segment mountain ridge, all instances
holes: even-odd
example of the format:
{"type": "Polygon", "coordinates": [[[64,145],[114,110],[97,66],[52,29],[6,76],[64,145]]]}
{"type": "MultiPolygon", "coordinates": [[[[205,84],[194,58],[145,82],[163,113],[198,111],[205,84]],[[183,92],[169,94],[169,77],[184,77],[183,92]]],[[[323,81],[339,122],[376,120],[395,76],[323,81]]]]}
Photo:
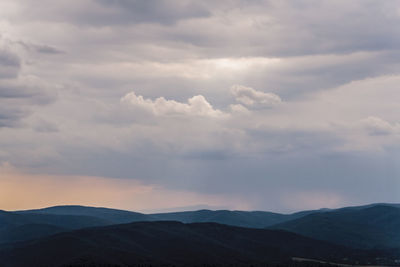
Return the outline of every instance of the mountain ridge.
{"type": "MultiPolygon", "coordinates": [[[[297,234],[279,230],[256,229],[231,226],[214,223],[199,223],[185,224],[180,222],[165,221],[161,222],[140,222],[82,229],[54,235],[33,241],[25,242],[0,250],[0,260],[7,266],[30,266],[34,263],[39,266],[83,266],[83,263],[92,266],[105,265],[122,266],[133,266],[137,264],[159,266],[163,265],[188,266],[199,266],[203,264],[226,266],[251,266],[265,266],[265,264],[286,264],[291,262],[292,257],[312,258],[334,262],[351,263],[374,263],[377,256],[383,257],[380,252],[355,250],[301,236],[297,234]]],[[[391,263],[390,258],[385,259],[391,263]]]]}
{"type": "MultiPolygon", "coordinates": [[[[241,227],[281,229],[289,231],[316,239],[323,240],[343,245],[343,241],[338,243],[337,236],[342,236],[344,240],[349,240],[349,245],[361,248],[380,248],[385,247],[385,240],[389,240],[388,236],[397,234],[393,227],[388,230],[391,220],[385,218],[385,211],[372,215],[383,220],[373,228],[364,222],[350,222],[342,219],[338,221],[334,214],[346,217],[358,212],[376,207],[388,207],[397,210],[400,204],[382,203],[376,203],[360,206],[347,207],[330,210],[323,209],[297,212],[290,214],[283,214],[263,211],[211,210],[204,209],[196,211],[190,211],[166,213],[145,214],[123,210],[75,205],[63,205],[31,210],[13,211],[0,211],[0,244],[25,241],[35,238],[39,238],[60,232],[96,226],[103,226],[143,221],[177,221],[185,223],[199,223],[211,222],[241,227]],[[318,218],[330,217],[332,222],[318,222],[318,218]],[[333,228],[332,224],[336,224],[341,227],[333,228]],[[302,226],[293,226],[297,223],[302,226]],[[356,232],[359,236],[353,237],[356,232]]],[[[395,241],[387,242],[392,247],[400,246],[400,242],[395,241]]]]}
{"type": "Polygon", "coordinates": [[[357,208],[344,208],[329,212],[315,213],[293,220],[281,223],[268,227],[268,229],[280,229],[296,233],[316,239],[323,240],[342,245],[346,245],[358,248],[400,248],[400,209],[392,205],[384,205],[379,204],[361,209],[357,208]]]}

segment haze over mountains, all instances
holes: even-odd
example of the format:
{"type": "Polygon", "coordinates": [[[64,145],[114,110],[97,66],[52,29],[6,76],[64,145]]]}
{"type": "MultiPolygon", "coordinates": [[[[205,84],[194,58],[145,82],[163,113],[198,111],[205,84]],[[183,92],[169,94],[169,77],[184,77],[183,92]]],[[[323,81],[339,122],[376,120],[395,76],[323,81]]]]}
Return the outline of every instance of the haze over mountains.
{"type": "Polygon", "coordinates": [[[175,264],[196,264],[188,259],[199,257],[210,263],[228,264],[237,262],[258,263],[290,261],[291,257],[300,257],[331,261],[353,263],[357,262],[372,263],[385,261],[395,265],[400,255],[400,206],[395,204],[374,204],[370,205],[329,210],[324,209],[285,214],[257,211],[200,210],[196,211],[150,214],[145,214],[122,210],[77,206],[58,206],[41,209],[10,212],[0,211],[0,260],[10,266],[29,266],[33,259],[43,265],[51,264],[55,266],[86,261],[98,263],[120,264],[144,262],[158,264],[167,262],[175,264]],[[235,260],[223,260],[230,255],[236,255],[235,260]],[[185,250],[186,256],[179,256],[177,251],[185,250]],[[170,251],[164,249],[173,243],[170,251]],[[48,255],[60,255],[55,258],[48,255]]]}

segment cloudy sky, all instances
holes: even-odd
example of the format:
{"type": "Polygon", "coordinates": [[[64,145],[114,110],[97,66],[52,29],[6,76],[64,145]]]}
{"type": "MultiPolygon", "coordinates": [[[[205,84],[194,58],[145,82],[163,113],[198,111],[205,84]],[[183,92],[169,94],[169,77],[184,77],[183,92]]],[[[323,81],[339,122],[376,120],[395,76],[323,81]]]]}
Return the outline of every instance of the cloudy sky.
{"type": "Polygon", "coordinates": [[[0,5],[0,209],[24,209],[60,204],[78,204],[113,207],[141,211],[199,208],[203,207],[288,212],[305,209],[363,204],[374,202],[400,202],[400,3],[396,0],[281,1],[253,0],[194,1],[190,0],[1,0],[0,5]]]}

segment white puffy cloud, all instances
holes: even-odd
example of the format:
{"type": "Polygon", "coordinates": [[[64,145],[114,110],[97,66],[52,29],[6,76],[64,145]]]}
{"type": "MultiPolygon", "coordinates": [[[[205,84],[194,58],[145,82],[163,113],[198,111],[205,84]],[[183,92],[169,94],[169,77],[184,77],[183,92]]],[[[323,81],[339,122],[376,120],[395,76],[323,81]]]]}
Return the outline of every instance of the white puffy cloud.
{"type": "Polygon", "coordinates": [[[231,104],[230,107],[232,113],[235,114],[248,114],[250,111],[244,106],[240,104],[231,104]]]}
{"type": "Polygon", "coordinates": [[[247,106],[264,107],[271,107],[278,104],[282,102],[281,98],[277,95],[272,93],[266,93],[259,91],[256,90],[252,88],[243,86],[241,85],[235,85],[231,87],[231,93],[233,94],[237,101],[247,106]]]}
{"type": "Polygon", "coordinates": [[[193,115],[196,116],[219,117],[223,115],[224,113],[218,109],[214,109],[210,103],[201,95],[194,96],[188,99],[187,103],[183,103],[172,100],[168,100],[163,97],[156,98],[156,100],[146,99],[141,95],[136,95],[134,91],[124,96],[121,100],[121,102],[130,104],[134,107],[140,108],[150,112],[157,116],[164,116],[185,115],[189,116],[193,115]]]}

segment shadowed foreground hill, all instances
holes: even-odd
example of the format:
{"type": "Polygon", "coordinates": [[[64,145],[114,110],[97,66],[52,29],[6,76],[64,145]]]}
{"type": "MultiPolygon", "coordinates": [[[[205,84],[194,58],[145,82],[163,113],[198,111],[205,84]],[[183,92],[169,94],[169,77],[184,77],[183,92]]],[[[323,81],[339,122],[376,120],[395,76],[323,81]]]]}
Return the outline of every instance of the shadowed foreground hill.
{"type": "Polygon", "coordinates": [[[139,221],[146,221],[150,220],[149,216],[144,214],[128,211],[112,209],[77,206],[58,206],[41,209],[10,212],[0,210],[0,245],[3,244],[21,241],[25,241],[46,236],[57,233],[89,227],[111,225],[139,221]]]}
{"type": "Polygon", "coordinates": [[[282,223],[271,227],[271,229],[281,229],[296,233],[316,239],[323,240],[338,244],[359,248],[371,249],[372,248],[400,248],[400,209],[398,206],[381,204],[363,208],[344,208],[333,211],[311,214],[298,219],[282,223]]]}
{"type": "Polygon", "coordinates": [[[90,227],[125,223],[139,221],[146,221],[150,220],[149,216],[139,213],[121,210],[79,206],[58,206],[41,209],[10,212],[0,211],[0,245],[2,244],[29,240],[42,237],[61,232],[90,227]]]}
{"type": "Polygon", "coordinates": [[[189,266],[205,264],[219,264],[223,266],[234,264],[246,266],[252,264],[265,264],[288,263],[292,257],[320,259],[326,261],[343,262],[344,257],[350,262],[359,261],[372,261],[376,256],[371,252],[356,251],[321,241],[314,240],[291,233],[283,231],[243,228],[211,223],[184,224],[179,222],[144,222],[83,229],[64,233],[21,244],[15,244],[11,247],[0,250],[0,261],[5,266],[63,266],[85,264],[89,266],[103,266],[109,264],[124,266],[143,264],[159,265],[164,264],[183,266],[189,266]]]}
{"type": "Polygon", "coordinates": [[[112,224],[112,222],[100,218],[83,215],[64,215],[42,214],[31,213],[23,214],[12,212],[0,211],[0,244],[19,241],[23,241],[32,239],[64,231],[89,227],[98,226],[102,226],[112,224]]]}

